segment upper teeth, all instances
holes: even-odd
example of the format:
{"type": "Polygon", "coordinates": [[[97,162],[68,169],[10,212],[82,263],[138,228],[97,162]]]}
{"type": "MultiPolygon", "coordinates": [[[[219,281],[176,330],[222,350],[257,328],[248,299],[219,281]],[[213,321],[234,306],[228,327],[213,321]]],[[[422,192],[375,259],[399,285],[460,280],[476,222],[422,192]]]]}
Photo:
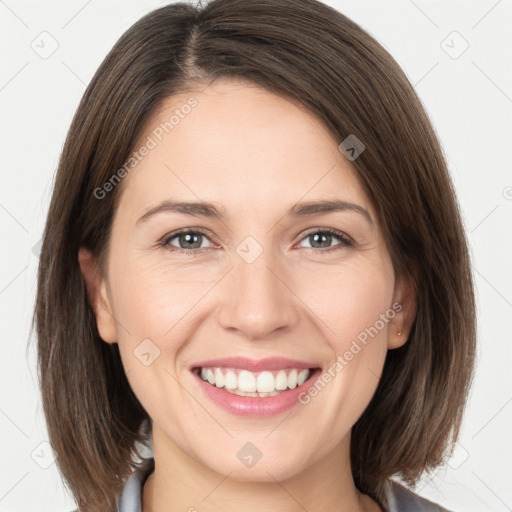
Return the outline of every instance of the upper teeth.
{"type": "Polygon", "coordinates": [[[305,382],[311,373],[309,369],[285,369],[277,371],[264,371],[256,373],[246,370],[239,370],[214,367],[216,368],[201,368],[200,374],[202,379],[219,388],[225,387],[226,390],[231,390],[246,393],[274,393],[277,391],[283,391],[287,389],[293,389],[305,382]]]}

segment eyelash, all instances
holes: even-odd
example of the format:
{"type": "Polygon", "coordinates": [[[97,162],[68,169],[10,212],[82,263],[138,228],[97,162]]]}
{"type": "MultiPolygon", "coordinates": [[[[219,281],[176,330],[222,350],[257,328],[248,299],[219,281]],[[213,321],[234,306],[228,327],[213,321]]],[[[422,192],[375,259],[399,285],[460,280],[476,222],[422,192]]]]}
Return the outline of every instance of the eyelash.
{"type": "MultiPolygon", "coordinates": [[[[316,253],[330,253],[336,250],[352,247],[354,242],[346,235],[342,232],[331,228],[322,228],[307,233],[298,241],[301,242],[312,235],[319,234],[325,234],[339,238],[340,243],[326,249],[316,248],[305,248],[316,253]]],[[[169,245],[172,240],[180,235],[187,234],[199,234],[207,238],[208,238],[208,234],[200,229],[193,230],[188,228],[170,234],[163,239],[159,244],[161,246],[173,252],[184,253],[190,256],[200,256],[210,248],[190,249],[184,249],[169,245]]]]}

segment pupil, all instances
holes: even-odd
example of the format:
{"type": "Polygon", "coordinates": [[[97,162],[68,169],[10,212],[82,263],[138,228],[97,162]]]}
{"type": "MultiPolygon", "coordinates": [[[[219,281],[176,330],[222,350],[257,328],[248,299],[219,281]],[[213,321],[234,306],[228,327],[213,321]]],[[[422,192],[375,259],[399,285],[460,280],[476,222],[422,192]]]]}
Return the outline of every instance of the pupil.
{"type": "Polygon", "coordinates": [[[201,244],[199,243],[198,245],[197,240],[199,240],[200,235],[195,235],[188,233],[181,236],[180,242],[184,242],[184,246],[188,244],[188,248],[190,248],[192,243],[194,249],[195,248],[199,248],[201,244]],[[195,246],[194,243],[194,238],[195,240],[195,246]]]}
{"type": "MultiPolygon", "coordinates": [[[[323,238],[324,240],[325,241],[330,242],[331,235],[325,234],[321,234],[317,233],[313,235],[312,235],[315,242],[319,242],[319,238],[323,238]]],[[[330,244],[329,243],[325,243],[321,246],[324,247],[329,247],[330,244]]],[[[321,244],[322,244],[321,240],[320,243],[321,244]]]]}

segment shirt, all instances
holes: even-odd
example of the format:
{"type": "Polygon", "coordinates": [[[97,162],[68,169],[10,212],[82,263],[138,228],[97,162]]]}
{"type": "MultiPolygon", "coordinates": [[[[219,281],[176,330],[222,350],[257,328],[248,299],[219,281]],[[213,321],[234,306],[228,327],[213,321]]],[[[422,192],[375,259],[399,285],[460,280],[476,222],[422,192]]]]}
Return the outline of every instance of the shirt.
{"type": "MultiPolygon", "coordinates": [[[[392,480],[387,480],[385,493],[390,508],[385,512],[451,512],[446,509],[438,505],[419,496],[401,484],[392,480]]],[[[142,491],[145,482],[154,469],[154,458],[147,458],[142,461],[125,483],[121,491],[118,512],[142,512],[142,491]]]]}

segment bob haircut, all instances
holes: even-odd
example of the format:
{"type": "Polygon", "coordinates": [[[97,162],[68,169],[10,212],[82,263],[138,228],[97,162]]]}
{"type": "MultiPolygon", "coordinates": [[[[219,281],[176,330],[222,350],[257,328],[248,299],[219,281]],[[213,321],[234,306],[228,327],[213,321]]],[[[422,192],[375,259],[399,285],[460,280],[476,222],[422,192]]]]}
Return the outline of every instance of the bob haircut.
{"type": "Polygon", "coordinates": [[[475,302],[468,246],[455,193],[439,141],[418,96],[403,71],[387,51],[362,28],[337,11],[315,0],[213,0],[204,6],[176,3],[151,11],[128,29],[107,55],[88,86],[73,119],[61,155],[43,238],[33,322],[37,323],[38,371],[50,443],[57,454],[57,464],[82,511],[115,510],[115,497],[134,467],[133,454],[139,454],[137,443],[147,441],[148,415],[132,391],[124,372],[117,345],[101,341],[78,261],[79,246],[89,248],[103,266],[113,217],[123,186],[122,181],[100,200],[96,193],[128,159],[143,124],[167,97],[187,91],[196,91],[221,77],[244,79],[301,105],[320,119],[338,142],[353,134],[365,144],[365,151],[351,163],[359,181],[376,210],[396,275],[411,278],[416,295],[417,310],[409,340],[402,347],[388,351],[381,380],[369,405],[352,428],[351,463],[356,488],[383,503],[383,484],[394,474],[413,487],[421,475],[441,464],[457,440],[474,369],[476,326],[475,302]]]}

